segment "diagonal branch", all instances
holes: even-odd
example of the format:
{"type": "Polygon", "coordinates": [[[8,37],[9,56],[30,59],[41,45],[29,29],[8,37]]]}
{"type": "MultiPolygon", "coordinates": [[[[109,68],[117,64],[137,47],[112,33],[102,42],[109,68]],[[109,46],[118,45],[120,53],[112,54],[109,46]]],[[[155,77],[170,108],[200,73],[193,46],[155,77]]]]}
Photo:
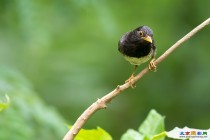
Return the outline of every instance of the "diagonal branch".
{"type": "MultiPolygon", "coordinates": [[[[136,76],[132,82],[128,82],[122,85],[117,86],[115,89],[106,95],[99,99],[84,111],[74,124],[72,127],[65,136],[63,140],[73,140],[74,138],[78,133],[82,127],[93,114],[98,110],[106,108],[106,104],[108,103],[117,96],[123,91],[128,88],[133,84],[136,82],[146,74],[150,71],[149,70],[148,68],[145,68],[136,76]]],[[[195,28],[190,32],[182,38],[179,40],[172,46],[154,62],[155,64],[156,65],[157,65],[165,59],[176,49],[183,43],[185,42],[199,31],[209,24],[210,24],[210,18],[208,18],[208,19],[195,28]]]]}

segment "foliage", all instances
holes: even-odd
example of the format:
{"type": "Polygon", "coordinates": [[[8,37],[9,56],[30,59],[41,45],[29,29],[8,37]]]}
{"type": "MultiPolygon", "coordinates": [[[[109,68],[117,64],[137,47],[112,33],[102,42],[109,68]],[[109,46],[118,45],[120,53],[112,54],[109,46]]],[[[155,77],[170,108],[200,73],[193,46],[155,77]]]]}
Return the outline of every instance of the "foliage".
{"type": "Polygon", "coordinates": [[[164,117],[159,114],[154,110],[151,110],[149,114],[148,113],[148,117],[145,120],[141,125],[138,130],[140,133],[144,134],[143,137],[144,135],[144,139],[150,139],[155,135],[160,133],[164,131],[164,117]]]}
{"type": "Polygon", "coordinates": [[[0,101],[0,112],[8,107],[10,103],[10,99],[8,95],[5,95],[6,99],[6,102],[4,102],[0,101]]]}
{"type": "Polygon", "coordinates": [[[184,128],[180,128],[176,127],[170,131],[165,131],[164,124],[165,124],[164,119],[165,117],[162,116],[154,110],[151,110],[147,117],[144,121],[140,126],[138,130],[138,131],[132,129],[128,129],[126,133],[121,137],[121,140],[164,140],[165,138],[165,137],[173,139],[181,140],[182,139],[198,139],[200,138],[209,139],[209,137],[210,129],[206,130],[203,130],[185,127],[184,128]]]}
{"type": "MultiPolygon", "coordinates": [[[[153,137],[163,132],[164,132],[164,117],[162,116],[154,110],[151,110],[147,117],[144,121],[140,126],[138,130],[139,131],[132,130],[134,129],[130,129],[122,136],[121,140],[149,140],[153,139],[153,137]]],[[[160,138],[159,137],[155,139],[157,140],[164,140],[164,136],[163,139],[161,136],[160,138]]]]}
{"type": "Polygon", "coordinates": [[[112,138],[106,131],[99,127],[96,128],[98,129],[93,129],[89,130],[81,129],[77,136],[76,135],[75,140],[112,140],[112,138]]]}
{"type": "MultiPolygon", "coordinates": [[[[10,107],[0,113],[0,140],[42,140],[46,139],[54,140],[61,139],[64,135],[67,130],[64,125],[64,121],[60,115],[52,108],[46,105],[36,94],[30,83],[25,77],[18,72],[9,68],[4,67],[0,67],[0,95],[4,95],[2,94],[5,93],[10,97],[10,107]]],[[[7,104],[9,99],[6,95],[7,99],[7,104]]],[[[2,102],[0,105],[2,106],[2,102]]],[[[3,104],[6,105],[6,103],[3,104]]]]}

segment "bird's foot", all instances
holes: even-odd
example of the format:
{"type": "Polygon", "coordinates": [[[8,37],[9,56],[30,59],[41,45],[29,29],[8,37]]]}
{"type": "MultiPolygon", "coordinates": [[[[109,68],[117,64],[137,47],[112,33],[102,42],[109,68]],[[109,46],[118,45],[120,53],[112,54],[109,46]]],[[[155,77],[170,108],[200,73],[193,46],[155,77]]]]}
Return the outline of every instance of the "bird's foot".
{"type": "Polygon", "coordinates": [[[149,69],[150,71],[154,70],[155,73],[156,71],[156,67],[157,67],[154,62],[155,61],[154,57],[150,62],[149,65],[149,69]]]}
{"type": "Polygon", "coordinates": [[[126,80],[125,83],[129,83],[131,87],[131,88],[135,88],[136,87],[134,79],[135,77],[133,73],[129,78],[129,79],[126,80]]]}

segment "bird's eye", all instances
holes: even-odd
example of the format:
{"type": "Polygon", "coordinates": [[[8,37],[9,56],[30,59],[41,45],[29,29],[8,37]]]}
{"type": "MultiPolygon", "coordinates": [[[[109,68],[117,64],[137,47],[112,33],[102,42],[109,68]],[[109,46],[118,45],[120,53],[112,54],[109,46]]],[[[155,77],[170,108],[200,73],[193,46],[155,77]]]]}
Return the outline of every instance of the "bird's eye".
{"type": "Polygon", "coordinates": [[[140,33],[140,36],[142,36],[144,35],[143,31],[140,31],[139,35],[140,33]]]}

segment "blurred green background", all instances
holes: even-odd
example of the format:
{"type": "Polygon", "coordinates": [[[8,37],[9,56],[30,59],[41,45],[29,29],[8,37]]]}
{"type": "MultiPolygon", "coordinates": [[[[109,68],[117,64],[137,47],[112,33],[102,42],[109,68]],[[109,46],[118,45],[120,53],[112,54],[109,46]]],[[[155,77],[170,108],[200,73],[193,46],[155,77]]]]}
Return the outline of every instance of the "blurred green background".
{"type": "MultiPolygon", "coordinates": [[[[6,92],[11,98],[11,107],[0,113],[0,121],[2,129],[9,131],[8,127],[14,123],[11,121],[4,126],[12,108],[18,104],[23,103],[13,114],[16,118],[23,116],[28,117],[23,107],[30,107],[31,115],[44,116],[43,120],[50,119],[52,120],[48,125],[54,122],[57,129],[61,131],[59,134],[51,138],[43,135],[43,139],[61,139],[67,130],[65,124],[72,124],[89,105],[112,90],[118,85],[123,83],[129,77],[133,70],[133,66],[126,62],[117,49],[118,45],[118,41],[124,33],[141,25],[147,25],[153,29],[155,39],[157,48],[157,58],[161,54],[179,39],[210,16],[210,0],[205,0],[201,1],[195,0],[170,0],[149,1],[137,0],[126,1],[115,0],[47,0],[43,1],[39,0],[0,0],[0,63],[1,67],[0,97],[3,98],[6,92]],[[41,104],[40,110],[44,110],[38,113],[32,108],[38,104],[41,104]],[[30,106],[30,102],[35,98],[38,98],[37,104],[30,106]],[[30,93],[30,97],[26,97],[25,92],[30,93]],[[48,110],[52,112],[46,117],[48,110]],[[20,87],[16,85],[21,83],[20,87]]],[[[114,139],[119,139],[122,134],[129,128],[133,128],[137,129],[142,120],[145,118],[150,109],[154,108],[160,113],[166,116],[166,130],[169,130],[176,126],[181,127],[185,126],[203,129],[210,128],[210,114],[209,110],[210,102],[210,88],[209,84],[210,78],[209,48],[210,27],[206,27],[179,48],[168,58],[158,66],[157,72],[151,72],[138,82],[136,88],[127,90],[117,98],[113,100],[106,110],[99,111],[89,120],[85,126],[88,129],[100,126],[110,133],[114,139]]],[[[28,119],[28,127],[33,128],[30,133],[43,127],[41,122],[28,119]]],[[[52,135],[52,130],[47,127],[48,131],[35,134],[52,135]]],[[[148,65],[144,64],[137,69],[139,71],[148,65]]],[[[23,129],[20,135],[30,132],[23,129]]]]}

